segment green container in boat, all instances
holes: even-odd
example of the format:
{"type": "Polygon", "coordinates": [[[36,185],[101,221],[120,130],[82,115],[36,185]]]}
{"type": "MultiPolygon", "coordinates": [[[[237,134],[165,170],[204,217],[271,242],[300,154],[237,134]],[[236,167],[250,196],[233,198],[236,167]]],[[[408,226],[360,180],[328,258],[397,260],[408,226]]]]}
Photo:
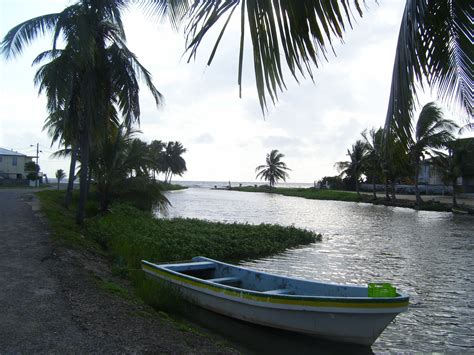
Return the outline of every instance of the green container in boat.
{"type": "Polygon", "coordinates": [[[368,283],[368,297],[380,298],[385,297],[397,297],[396,288],[394,287],[389,283],[368,283]]]}

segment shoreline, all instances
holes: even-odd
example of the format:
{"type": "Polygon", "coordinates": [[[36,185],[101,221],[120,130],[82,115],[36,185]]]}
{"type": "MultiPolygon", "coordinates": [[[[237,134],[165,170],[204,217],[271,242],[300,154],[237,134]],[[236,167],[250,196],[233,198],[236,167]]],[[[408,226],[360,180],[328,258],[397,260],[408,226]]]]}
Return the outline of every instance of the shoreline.
{"type": "Polygon", "coordinates": [[[215,188],[218,190],[249,192],[270,193],[316,200],[327,200],[349,202],[354,202],[369,203],[375,205],[381,205],[393,207],[409,208],[415,210],[461,213],[471,214],[474,215],[474,199],[470,199],[458,198],[458,208],[453,208],[452,203],[441,202],[441,198],[446,200],[447,196],[435,195],[422,196],[423,202],[421,206],[416,205],[414,195],[398,195],[397,200],[386,200],[384,194],[377,193],[377,197],[382,195],[375,200],[371,192],[361,192],[360,196],[351,191],[329,190],[311,188],[285,188],[277,187],[271,188],[267,185],[261,185],[259,186],[249,186],[235,187],[215,188]]]}

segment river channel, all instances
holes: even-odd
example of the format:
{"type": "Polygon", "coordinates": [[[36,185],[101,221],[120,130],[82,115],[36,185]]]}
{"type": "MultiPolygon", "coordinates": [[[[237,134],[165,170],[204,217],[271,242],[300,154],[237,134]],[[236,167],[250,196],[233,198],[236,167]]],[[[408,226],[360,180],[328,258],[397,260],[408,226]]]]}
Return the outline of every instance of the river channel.
{"type": "Polygon", "coordinates": [[[204,188],[191,188],[166,194],[173,206],[165,213],[166,217],[185,217],[227,222],[264,223],[275,223],[283,225],[293,225],[323,234],[323,241],[263,259],[243,261],[242,265],[273,273],[337,283],[364,284],[371,282],[389,282],[410,295],[410,310],[398,316],[387,328],[371,348],[372,352],[412,352],[474,352],[474,217],[447,213],[421,211],[359,203],[311,200],[270,194],[215,190],[204,188]]]}

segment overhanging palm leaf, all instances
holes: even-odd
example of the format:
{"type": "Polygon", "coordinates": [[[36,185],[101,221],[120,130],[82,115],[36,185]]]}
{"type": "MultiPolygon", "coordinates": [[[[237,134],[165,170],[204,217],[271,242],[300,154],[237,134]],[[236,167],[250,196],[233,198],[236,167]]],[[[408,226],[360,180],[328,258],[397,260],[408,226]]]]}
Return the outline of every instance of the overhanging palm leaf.
{"type": "Polygon", "coordinates": [[[256,82],[260,104],[263,111],[267,106],[266,94],[270,95],[272,101],[276,102],[278,93],[285,88],[281,58],[284,54],[286,63],[293,77],[298,81],[298,73],[313,79],[312,65],[318,67],[322,59],[326,57],[328,50],[332,48],[332,40],[337,39],[342,40],[344,31],[353,19],[352,9],[355,8],[359,15],[363,15],[358,0],[319,1],[249,0],[200,1],[196,0],[190,10],[191,19],[187,29],[188,49],[190,53],[190,58],[195,55],[199,45],[212,26],[225,16],[225,20],[207,64],[210,64],[225,30],[236,9],[240,4],[241,32],[239,55],[238,84],[241,89],[246,20],[248,25],[253,48],[254,68],[256,82]]]}
{"type": "Polygon", "coordinates": [[[386,119],[386,132],[390,131],[390,126],[394,127],[401,140],[407,145],[410,134],[413,110],[416,103],[417,92],[416,83],[422,84],[425,78],[431,87],[437,89],[440,98],[463,109],[467,115],[468,120],[473,116],[472,103],[473,73],[472,60],[474,56],[472,42],[472,25],[473,11],[472,2],[465,0],[407,0],[399,35],[393,72],[390,96],[386,119]]]}
{"type": "Polygon", "coordinates": [[[47,32],[53,31],[62,13],[54,13],[37,17],[24,22],[12,28],[6,35],[1,43],[1,52],[7,59],[21,54],[24,48],[36,39],[39,35],[43,35],[47,32]]]}

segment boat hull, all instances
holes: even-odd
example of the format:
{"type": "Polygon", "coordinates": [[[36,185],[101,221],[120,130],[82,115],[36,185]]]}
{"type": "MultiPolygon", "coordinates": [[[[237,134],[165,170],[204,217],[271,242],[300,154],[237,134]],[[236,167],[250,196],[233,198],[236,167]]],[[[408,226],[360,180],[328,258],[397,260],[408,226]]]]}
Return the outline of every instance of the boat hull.
{"type": "Polygon", "coordinates": [[[259,292],[250,292],[233,287],[224,287],[220,285],[215,285],[164,270],[156,265],[148,263],[143,265],[144,270],[148,275],[166,281],[175,286],[184,297],[193,303],[212,311],[237,319],[257,324],[310,335],[335,341],[370,346],[396,316],[407,308],[408,300],[403,300],[399,302],[385,302],[381,300],[370,300],[366,299],[350,300],[331,299],[316,297],[304,297],[266,294],[259,292]]]}

